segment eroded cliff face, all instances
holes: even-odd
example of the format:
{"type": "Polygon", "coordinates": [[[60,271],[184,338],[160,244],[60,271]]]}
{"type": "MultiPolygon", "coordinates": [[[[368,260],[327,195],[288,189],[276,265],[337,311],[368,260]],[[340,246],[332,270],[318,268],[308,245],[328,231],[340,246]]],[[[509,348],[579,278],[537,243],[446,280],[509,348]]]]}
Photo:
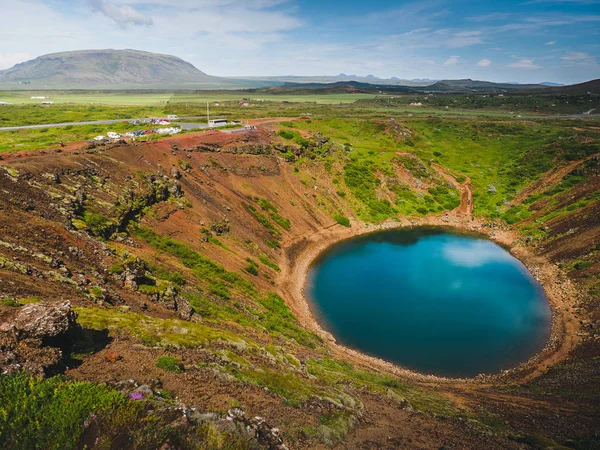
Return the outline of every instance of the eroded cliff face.
{"type": "MultiPolygon", "coordinates": [[[[84,334],[71,338],[79,363],[60,362],[70,377],[97,382],[133,379],[143,384],[155,378],[184,404],[208,411],[223,411],[240,404],[250,417],[263,416],[271,426],[282,428],[284,439],[298,449],[334,445],[430,448],[455,445],[470,448],[520,448],[517,438],[534,436],[539,425],[551,440],[586,439],[598,424],[594,390],[599,375],[598,306],[596,297],[599,268],[600,201],[592,196],[599,191],[598,157],[584,159],[560,176],[545,174],[549,181],[519,199],[537,212],[514,226],[523,242],[539,255],[567,268],[572,281],[581,285],[582,299],[574,308],[583,325],[582,342],[562,364],[524,385],[497,386],[455,382],[438,385],[375,373],[337,360],[325,340],[302,326],[278,294],[286,248],[326,229],[344,229],[340,217],[350,217],[356,226],[360,203],[353,195],[340,194],[339,179],[346,160],[341,156],[328,166],[318,159],[305,164],[299,177],[292,162],[303,150],[282,141],[266,130],[234,134],[212,133],[171,138],[156,142],[92,148],[3,160],[0,169],[0,281],[1,312],[6,322],[25,313],[26,303],[61,301],[72,305],[84,334]],[[164,371],[155,364],[158,356],[173,355],[182,363],[182,373],[164,371]],[[566,190],[531,198],[556,186],[569,174],[584,177],[566,190]],[[536,218],[554,214],[537,233],[536,218]],[[501,418],[503,426],[486,424],[485,417],[501,418]],[[566,399],[556,394],[565,388],[576,394],[566,399]],[[561,407],[560,422],[555,421],[555,407],[561,407]],[[569,210],[569,206],[585,200],[582,207],[569,210]]],[[[398,160],[394,177],[417,192],[430,187],[398,160]]],[[[469,209],[457,207],[454,223],[442,212],[438,223],[470,224],[469,209]]],[[[444,181],[451,178],[442,168],[426,182],[459,190],[465,186],[444,181]]],[[[378,188],[379,196],[393,200],[397,186],[386,175],[378,188]]],[[[312,146],[321,149],[329,141],[322,135],[306,135],[312,146]]],[[[326,150],[344,155],[344,147],[326,150]]],[[[509,228],[498,221],[494,228],[509,228]]]]}

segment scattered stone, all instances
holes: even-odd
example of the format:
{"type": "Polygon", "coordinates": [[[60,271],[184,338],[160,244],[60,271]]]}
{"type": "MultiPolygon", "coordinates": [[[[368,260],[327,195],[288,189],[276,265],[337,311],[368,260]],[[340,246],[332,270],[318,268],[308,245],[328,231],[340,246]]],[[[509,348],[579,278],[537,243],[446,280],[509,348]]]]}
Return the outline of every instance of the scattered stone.
{"type": "Polygon", "coordinates": [[[233,408],[228,411],[228,414],[225,419],[231,422],[240,422],[244,424],[249,434],[259,442],[259,444],[264,445],[271,450],[288,450],[280,435],[280,430],[277,428],[270,427],[262,417],[258,416],[251,419],[247,419],[243,410],[239,408],[233,408]]]}
{"type": "Polygon", "coordinates": [[[178,314],[182,319],[186,320],[190,320],[194,314],[194,310],[188,300],[179,296],[175,296],[175,308],[178,314]]]}
{"type": "Polygon", "coordinates": [[[182,176],[181,172],[175,167],[174,166],[171,170],[171,176],[175,179],[180,179],[182,176]]]}
{"type": "Polygon", "coordinates": [[[219,236],[230,233],[231,230],[229,221],[228,219],[224,219],[211,223],[210,228],[212,232],[219,236]]]}

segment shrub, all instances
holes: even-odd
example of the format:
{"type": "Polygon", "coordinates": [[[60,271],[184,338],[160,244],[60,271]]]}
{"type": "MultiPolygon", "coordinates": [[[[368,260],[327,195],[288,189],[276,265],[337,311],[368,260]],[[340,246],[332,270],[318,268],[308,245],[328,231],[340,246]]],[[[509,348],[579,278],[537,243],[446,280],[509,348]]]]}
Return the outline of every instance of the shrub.
{"type": "Polygon", "coordinates": [[[340,225],[344,226],[345,227],[349,227],[351,226],[349,218],[343,215],[339,214],[338,214],[334,216],[334,220],[340,225]]]}
{"type": "Polygon", "coordinates": [[[285,139],[290,140],[294,138],[295,136],[293,132],[285,130],[280,130],[277,134],[285,139]]]}
{"type": "Polygon", "coordinates": [[[576,263],[575,263],[573,267],[577,270],[582,270],[586,268],[591,266],[594,263],[591,261],[580,261],[576,263]]]}
{"type": "Polygon", "coordinates": [[[160,368],[167,371],[175,373],[183,373],[183,366],[180,361],[176,358],[168,356],[161,356],[156,363],[156,367],[160,368]]]}
{"type": "Polygon", "coordinates": [[[270,239],[266,241],[266,243],[270,248],[277,249],[281,248],[281,244],[278,240],[274,239],[270,239]]]}
{"type": "Polygon", "coordinates": [[[94,211],[86,211],[83,216],[83,220],[93,235],[101,237],[105,237],[111,225],[110,220],[101,214],[94,211]]]}
{"type": "Polygon", "coordinates": [[[258,276],[258,266],[256,262],[249,258],[247,258],[248,265],[246,266],[244,270],[248,273],[255,276],[258,276]]]}

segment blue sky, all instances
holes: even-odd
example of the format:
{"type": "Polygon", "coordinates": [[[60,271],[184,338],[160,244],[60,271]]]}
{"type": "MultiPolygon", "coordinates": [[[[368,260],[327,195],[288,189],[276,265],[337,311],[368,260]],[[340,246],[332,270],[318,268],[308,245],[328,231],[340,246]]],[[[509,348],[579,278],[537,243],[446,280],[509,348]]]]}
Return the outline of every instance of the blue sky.
{"type": "Polygon", "coordinates": [[[183,58],[209,74],[224,76],[304,75],[371,74],[384,78],[395,76],[403,79],[426,78],[435,79],[468,78],[499,81],[576,83],[600,77],[600,0],[545,0],[489,1],[453,0],[396,1],[238,0],[0,0],[3,12],[0,30],[0,70],[45,53],[92,48],[128,48],[172,54],[183,58]]]}

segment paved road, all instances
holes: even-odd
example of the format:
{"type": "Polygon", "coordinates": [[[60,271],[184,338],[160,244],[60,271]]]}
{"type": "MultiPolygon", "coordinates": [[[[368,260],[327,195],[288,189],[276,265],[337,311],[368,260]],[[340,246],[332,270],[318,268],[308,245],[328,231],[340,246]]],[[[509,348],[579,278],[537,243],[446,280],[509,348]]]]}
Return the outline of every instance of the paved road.
{"type": "MultiPolygon", "coordinates": [[[[51,124],[32,125],[22,126],[4,127],[0,128],[0,131],[11,131],[33,129],[40,129],[57,128],[69,126],[94,125],[106,125],[127,122],[134,119],[115,119],[113,120],[106,120],[90,121],[74,122],[51,124]]],[[[208,124],[198,123],[176,122],[171,122],[172,124],[180,126],[182,129],[187,130],[208,128],[208,124]]],[[[141,118],[136,120],[142,120],[141,118]]]]}
{"type": "Polygon", "coordinates": [[[204,129],[208,128],[208,125],[203,123],[196,123],[176,122],[171,122],[172,124],[180,126],[183,130],[204,129]]]}
{"type": "Polygon", "coordinates": [[[53,124],[31,125],[26,126],[22,126],[6,127],[0,128],[0,131],[10,131],[32,129],[37,129],[56,128],[69,126],[86,125],[94,125],[111,124],[125,122],[129,120],[120,119],[115,120],[102,120],[96,121],[78,122],[74,122],[53,124]]]}

